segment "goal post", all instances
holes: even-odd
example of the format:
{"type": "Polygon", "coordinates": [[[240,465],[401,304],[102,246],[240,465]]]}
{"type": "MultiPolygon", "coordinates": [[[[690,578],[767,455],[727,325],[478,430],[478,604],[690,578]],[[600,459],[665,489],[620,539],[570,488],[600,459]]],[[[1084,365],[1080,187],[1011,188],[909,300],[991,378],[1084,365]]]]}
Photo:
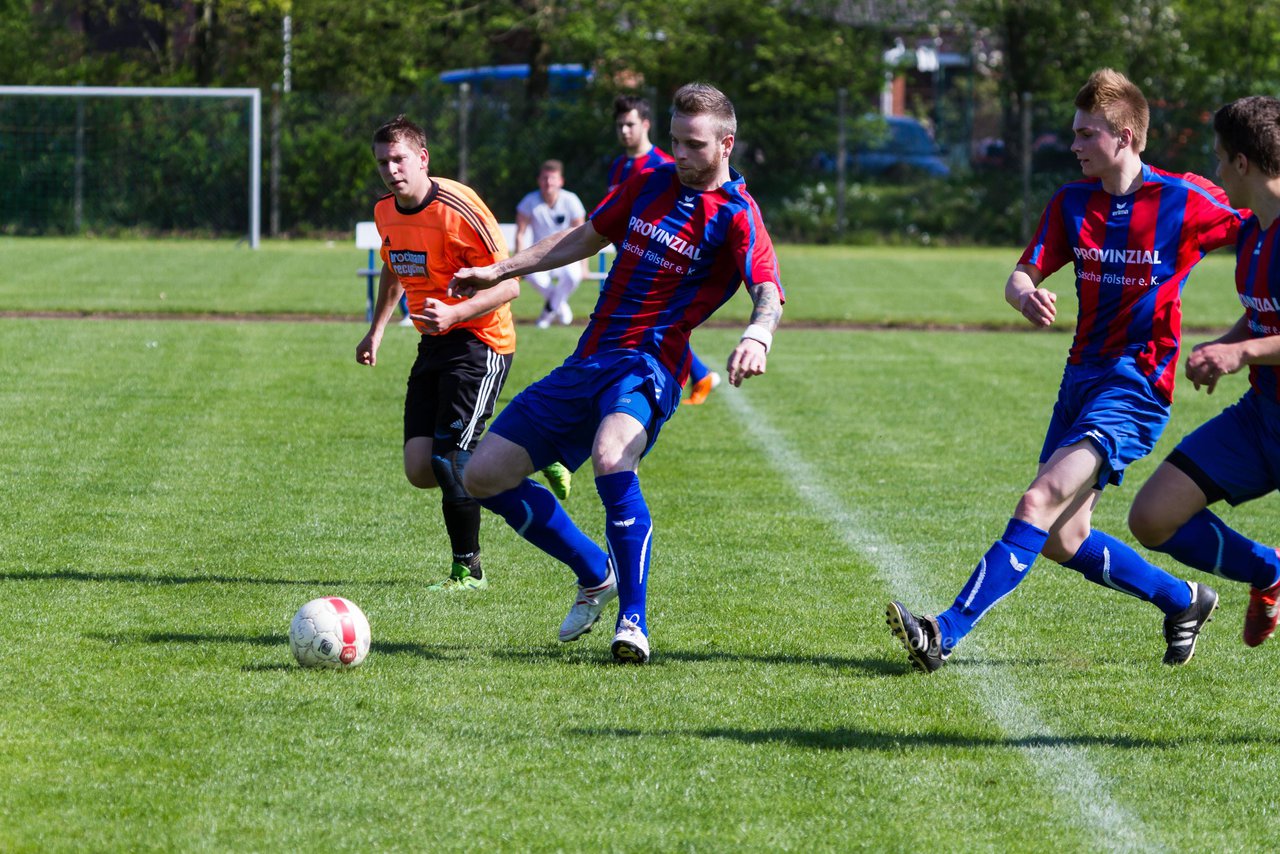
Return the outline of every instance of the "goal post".
{"type": "MultiPolygon", "coordinates": [[[[249,113],[248,178],[248,241],[251,248],[258,249],[260,241],[261,184],[261,94],[258,88],[133,87],[95,86],[20,86],[0,85],[0,98],[24,98],[35,97],[58,98],[169,98],[246,99],[249,113]]],[[[77,174],[77,194],[80,190],[79,174],[77,174]]],[[[78,196],[75,200],[78,211],[81,200],[78,196]]],[[[77,162],[82,157],[77,151],[77,162]]],[[[78,128],[77,139],[81,135],[78,128]]]]}

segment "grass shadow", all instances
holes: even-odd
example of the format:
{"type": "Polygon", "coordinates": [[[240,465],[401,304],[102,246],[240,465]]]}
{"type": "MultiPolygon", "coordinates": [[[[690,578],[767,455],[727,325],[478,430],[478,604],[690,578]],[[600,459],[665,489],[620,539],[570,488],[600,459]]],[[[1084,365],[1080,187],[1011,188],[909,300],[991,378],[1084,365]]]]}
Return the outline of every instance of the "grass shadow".
{"type": "MultiPolygon", "coordinates": [[[[948,660],[941,672],[970,671],[993,669],[1007,669],[1020,668],[1033,669],[1054,665],[1065,666],[1070,659],[1062,658],[1000,657],[990,657],[977,654],[971,657],[948,660]]],[[[904,655],[895,658],[883,669],[887,675],[916,675],[925,676],[914,669],[904,655]]],[[[1123,662],[1093,661],[1088,664],[1095,666],[1108,663],[1125,663],[1123,662]]]]}
{"type": "MultiPolygon", "coordinates": [[[[161,632],[141,632],[137,633],[92,633],[84,636],[92,639],[112,644],[138,643],[155,644],[191,644],[195,645],[230,644],[288,648],[288,639],[286,633],[260,635],[204,634],[161,632]]],[[[430,646],[423,644],[374,640],[370,652],[382,655],[407,655],[429,660],[459,660],[467,658],[472,649],[453,645],[430,646]]],[[[275,665],[258,667],[253,669],[272,669],[275,665]]]]}
{"type": "MultiPolygon", "coordinates": [[[[727,651],[706,651],[672,650],[662,648],[655,651],[647,667],[656,667],[674,662],[693,663],[726,663],[737,664],[750,663],[785,666],[820,667],[843,671],[858,671],[873,675],[891,675],[899,673],[902,669],[900,665],[885,659],[823,655],[785,654],[756,654],[727,651]]],[[[533,663],[581,664],[586,660],[596,661],[603,655],[609,664],[613,664],[607,648],[599,652],[594,646],[549,644],[542,647],[522,650],[506,650],[493,653],[494,657],[533,663]]]]}
{"type": "Polygon", "coordinates": [[[712,728],[683,731],[649,731],[623,728],[584,728],[571,731],[576,736],[619,738],[690,736],[710,740],[729,740],[751,745],[776,744],[813,750],[882,752],[897,753],[924,748],[980,748],[1051,749],[1067,747],[1096,748],[1112,748],[1128,750],[1179,750],[1211,744],[1223,747],[1258,744],[1258,736],[1226,735],[1207,738],[1169,737],[1138,737],[1123,735],[1032,735],[1016,737],[962,735],[948,732],[909,733],[850,728],[816,730],[793,728],[748,729],[742,728],[712,728]]]}
{"type": "MultiPolygon", "coordinates": [[[[325,587],[342,587],[355,586],[356,582],[340,579],[303,579],[257,578],[250,576],[204,575],[162,575],[139,572],[93,572],[74,570],[62,570],[53,572],[0,572],[0,581],[74,581],[78,582],[147,584],[160,586],[198,584],[238,584],[325,587]]],[[[359,582],[359,586],[390,586],[401,582],[384,580],[378,581],[359,582]]]]}
{"type": "Polygon", "coordinates": [[[122,644],[191,644],[195,645],[228,644],[266,646],[287,645],[287,638],[284,634],[256,635],[206,634],[154,632],[118,632],[116,633],[86,633],[84,637],[115,645],[122,644]]]}

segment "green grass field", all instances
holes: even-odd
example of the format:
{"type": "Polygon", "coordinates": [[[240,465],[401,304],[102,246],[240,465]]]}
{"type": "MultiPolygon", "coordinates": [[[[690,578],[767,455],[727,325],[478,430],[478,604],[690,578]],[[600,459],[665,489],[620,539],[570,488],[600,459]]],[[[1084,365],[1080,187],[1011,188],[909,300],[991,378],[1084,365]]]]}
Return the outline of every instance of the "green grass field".
{"type": "MultiPolygon", "coordinates": [[[[159,240],[89,241],[0,237],[0,255],[6,266],[0,281],[0,311],[171,314],[306,314],[358,320],[364,317],[366,285],[355,271],[366,266],[367,253],[342,242],[267,242],[256,252],[226,241],[159,240]]],[[[914,249],[781,246],[779,251],[789,302],[785,312],[788,323],[969,326],[1021,329],[1024,323],[1002,300],[1003,285],[1019,255],[1019,249],[914,249]]],[[[1224,251],[1208,257],[1193,274],[1184,296],[1187,323],[1207,327],[1228,327],[1239,315],[1231,284],[1234,257],[1224,251]]],[[[1069,332],[1076,308],[1070,280],[1058,273],[1058,291],[1062,328],[1069,332]]],[[[520,319],[535,319],[542,304],[528,287],[515,308],[520,319]]],[[[735,326],[749,314],[749,301],[740,294],[737,315],[719,314],[712,321],[735,326]]],[[[589,311],[595,300],[588,282],[574,298],[579,316],[589,311]]]]}
{"type": "MultiPolygon", "coordinates": [[[[390,328],[376,369],[353,364],[363,326],[362,252],[319,244],[266,245],[258,254],[224,245],[0,239],[0,432],[0,579],[8,625],[0,652],[0,851],[424,851],[1271,850],[1278,816],[1274,646],[1246,650],[1239,637],[1247,591],[1221,580],[1222,606],[1187,668],[1163,668],[1159,612],[1042,561],[1019,591],[989,615],[947,668],[928,678],[911,673],[882,619],[889,597],[931,610],[945,607],[1004,523],[1031,475],[1069,341],[1065,334],[839,328],[841,324],[1018,325],[1000,290],[1017,250],[782,249],[790,304],[766,375],[677,413],[641,473],[656,525],[649,601],[654,661],[642,669],[609,664],[607,624],[570,646],[554,638],[574,591],[571,575],[488,515],[482,535],[491,590],[449,597],[422,592],[447,566],[437,495],[413,490],[400,473],[401,396],[415,335],[390,328]],[[304,671],[293,663],[284,634],[294,609],[322,593],[349,596],[370,616],[375,646],[364,666],[350,673],[304,671]],[[333,314],[333,323],[111,318],[111,313],[333,314]],[[49,310],[90,313],[95,320],[12,316],[49,310]]],[[[1244,391],[1245,379],[1232,376],[1212,398],[1182,387],[1165,440],[1099,507],[1097,525],[1131,542],[1123,519],[1138,486],[1179,437],[1244,391]]],[[[1187,323],[1223,327],[1235,317],[1229,258],[1212,257],[1188,287],[1187,323]]],[[[525,326],[503,401],[564,358],[579,331],[525,326]]],[[[1272,497],[1221,513],[1245,534],[1280,544],[1272,497]]],[[[695,348],[719,362],[748,314],[745,299],[722,310],[730,326],[698,331],[695,348]]],[[[587,532],[600,535],[603,513],[585,472],[566,506],[587,532]]],[[[532,318],[538,306],[525,296],[517,313],[532,318]]]]}

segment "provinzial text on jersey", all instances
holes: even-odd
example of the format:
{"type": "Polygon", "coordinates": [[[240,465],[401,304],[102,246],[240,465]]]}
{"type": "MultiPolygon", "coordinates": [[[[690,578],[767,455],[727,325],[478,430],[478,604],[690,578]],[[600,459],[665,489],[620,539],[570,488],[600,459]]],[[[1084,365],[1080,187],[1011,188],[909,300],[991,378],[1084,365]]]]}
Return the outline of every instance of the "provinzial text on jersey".
{"type": "Polygon", "coordinates": [[[676,264],[657,252],[647,251],[642,247],[630,241],[624,241],[621,251],[633,254],[647,262],[665,270],[673,271],[678,275],[685,275],[686,267],[680,264],[676,264]]]}
{"type": "Polygon", "coordinates": [[[413,276],[426,276],[426,268],[427,256],[425,252],[406,250],[391,250],[388,254],[390,265],[398,277],[413,276]]]}
{"type": "Polygon", "coordinates": [[[1159,250],[1126,249],[1110,248],[1083,248],[1077,247],[1072,250],[1078,260],[1087,261],[1098,261],[1104,263],[1144,264],[1158,265],[1162,264],[1159,250]]]}
{"type": "Polygon", "coordinates": [[[686,240],[637,217],[633,216],[629,218],[629,228],[641,236],[650,238],[693,260],[701,260],[700,248],[689,244],[686,240]]]}
{"type": "Polygon", "coordinates": [[[1240,294],[1238,296],[1241,303],[1245,308],[1261,312],[1280,312],[1280,299],[1269,297],[1257,297],[1240,294]]]}

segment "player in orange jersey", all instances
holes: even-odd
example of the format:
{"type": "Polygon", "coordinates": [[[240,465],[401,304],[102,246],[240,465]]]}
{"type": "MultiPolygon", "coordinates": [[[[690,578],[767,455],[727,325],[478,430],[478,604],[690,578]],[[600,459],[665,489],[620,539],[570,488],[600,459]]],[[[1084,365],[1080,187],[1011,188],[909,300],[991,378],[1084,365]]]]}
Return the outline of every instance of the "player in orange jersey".
{"type": "Polygon", "coordinates": [[[371,328],[356,347],[356,362],[373,367],[383,334],[402,293],[406,294],[411,318],[422,335],[415,363],[410,371],[404,409],[404,468],[407,479],[417,488],[441,488],[443,517],[453,550],[450,577],[427,588],[433,590],[475,590],[489,586],[481,566],[479,541],[480,507],[462,486],[462,472],[492,413],[515,352],[515,330],[508,302],[519,295],[519,283],[512,278],[467,300],[448,295],[447,286],[459,268],[492,264],[507,257],[504,241],[494,216],[473,190],[457,182],[428,175],[429,154],[423,130],[401,115],[376,130],[372,147],[381,178],[390,192],[375,205],[375,219],[382,242],[383,264],[371,328]]]}

